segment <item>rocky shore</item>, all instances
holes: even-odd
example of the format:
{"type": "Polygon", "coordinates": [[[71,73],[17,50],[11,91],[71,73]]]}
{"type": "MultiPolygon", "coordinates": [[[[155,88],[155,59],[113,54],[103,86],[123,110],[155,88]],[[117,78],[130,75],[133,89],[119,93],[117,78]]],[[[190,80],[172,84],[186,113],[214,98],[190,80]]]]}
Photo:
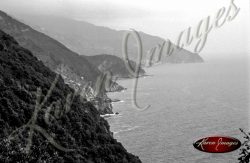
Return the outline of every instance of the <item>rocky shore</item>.
{"type": "Polygon", "coordinates": [[[78,94],[64,82],[63,78],[50,70],[28,50],[19,46],[17,42],[10,36],[0,31],[0,113],[0,162],[46,162],[50,163],[55,162],[61,162],[73,163],[77,162],[86,163],[141,163],[139,158],[127,152],[123,145],[113,138],[112,133],[106,120],[103,119],[93,104],[78,94]]]}

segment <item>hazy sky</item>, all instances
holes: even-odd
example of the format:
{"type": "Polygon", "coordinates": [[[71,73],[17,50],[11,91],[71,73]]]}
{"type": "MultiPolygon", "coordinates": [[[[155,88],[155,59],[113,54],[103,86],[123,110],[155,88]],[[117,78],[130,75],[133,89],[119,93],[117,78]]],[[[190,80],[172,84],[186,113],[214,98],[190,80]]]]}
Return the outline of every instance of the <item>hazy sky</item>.
{"type": "MultiPolygon", "coordinates": [[[[64,16],[79,20],[84,20],[98,25],[107,26],[116,29],[128,29],[133,28],[140,31],[162,37],[166,39],[168,38],[174,42],[177,38],[180,32],[186,29],[190,26],[195,27],[199,21],[210,15],[212,20],[216,13],[220,8],[224,7],[227,9],[231,0],[150,0],[0,0],[0,9],[12,14],[22,13],[31,14],[47,14],[64,16]]],[[[215,57],[219,58],[232,57],[244,57],[243,53],[250,52],[249,24],[250,20],[249,12],[250,8],[249,0],[235,0],[234,2],[240,9],[240,11],[236,18],[231,22],[225,23],[220,29],[214,29],[209,33],[207,42],[205,47],[200,54],[204,57],[209,59],[215,57]]]]}

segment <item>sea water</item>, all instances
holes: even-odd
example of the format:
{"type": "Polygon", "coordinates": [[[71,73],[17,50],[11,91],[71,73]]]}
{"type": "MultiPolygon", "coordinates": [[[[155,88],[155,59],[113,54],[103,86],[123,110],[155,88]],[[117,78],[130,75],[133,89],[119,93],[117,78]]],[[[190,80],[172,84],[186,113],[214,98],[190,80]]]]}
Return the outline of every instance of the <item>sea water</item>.
{"type": "Polygon", "coordinates": [[[134,79],[124,80],[117,81],[119,84],[127,88],[127,91],[108,94],[112,98],[119,98],[122,102],[113,103],[114,112],[119,112],[119,115],[107,118],[115,138],[122,143],[129,152],[139,156],[143,163],[237,163],[240,151],[238,150],[224,154],[217,154],[205,153],[197,150],[193,147],[193,143],[201,138],[209,136],[218,135],[231,136],[243,141],[243,134],[239,131],[239,127],[249,131],[248,125],[249,91],[248,68],[246,62],[223,62],[206,62],[208,63],[186,64],[167,64],[145,69],[150,76],[139,78],[137,93],[137,98],[138,104],[142,107],[152,105],[149,109],[142,111],[135,108],[133,104],[134,79]]]}

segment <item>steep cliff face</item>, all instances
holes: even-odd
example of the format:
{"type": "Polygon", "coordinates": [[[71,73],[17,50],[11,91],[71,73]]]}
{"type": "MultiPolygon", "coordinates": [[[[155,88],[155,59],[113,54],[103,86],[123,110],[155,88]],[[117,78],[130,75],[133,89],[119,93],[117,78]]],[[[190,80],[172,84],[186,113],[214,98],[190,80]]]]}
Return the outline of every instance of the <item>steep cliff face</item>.
{"type": "Polygon", "coordinates": [[[104,163],[116,163],[120,162],[129,163],[140,163],[139,158],[127,152],[122,145],[113,138],[108,125],[107,121],[100,117],[99,113],[93,105],[74,92],[74,90],[64,83],[62,77],[55,74],[33,55],[30,51],[19,46],[17,42],[10,36],[0,31],[0,129],[0,162],[63,162],[104,163]]]}
{"type": "MultiPolygon", "coordinates": [[[[91,64],[84,56],[80,56],[73,52],[57,41],[44,34],[39,32],[9,16],[5,12],[0,11],[0,29],[14,37],[20,45],[28,49],[40,60],[48,67],[55,72],[61,74],[64,80],[69,86],[73,88],[77,91],[80,91],[82,96],[89,100],[91,99],[93,103],[96,103],[96,98],[94,101],[93,87],[95,84],[98,77],[102,75],[96,66],[91,64]]],[[[106,107],[111,106],[110,103],[104,103],[100,101],[96,106],[101,109],[106,108],[106,109],[110,115],[112,112],[112,107],[108,108],[106,107]]],[[[113,84],[117,86],[117,88],[107,88],[107,91],[113,90],[114,92],[122,88],[116,83],[113,84]]],[[[103,95],[104,101],[108,101],[108,97],[104,93],[103,95]]],[[[101,113],[105,113],[102,110],[101,113]]]]}
{"type": "Polygon", "coordinates": [[[57,68],[63,64],[68,66],[71,70],[79,76],[83,76],[90,81],[94,81],[100,74],[96,67],[91,64],[83,57],[81,57],[77,54],[73,52],[57,41],[44,34],[37,31],[33,29],[29,26],[25,24],[20,22],[4,13],[5,12],[0,11],[0,29],[10,35],[14,37],[21,46],[28,49],[39,59],[48,67],[52,70],[56,70],[57,68]]]}

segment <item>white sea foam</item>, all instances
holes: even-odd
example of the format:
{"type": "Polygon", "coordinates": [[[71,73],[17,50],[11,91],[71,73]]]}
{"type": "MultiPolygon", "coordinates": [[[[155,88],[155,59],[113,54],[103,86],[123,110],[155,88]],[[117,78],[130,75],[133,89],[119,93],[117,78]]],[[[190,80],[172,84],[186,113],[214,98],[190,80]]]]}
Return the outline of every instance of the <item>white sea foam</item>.
{"type": "Polygon", "coordinates": [[[134,130],[140,127],[141,126],[135,126],[131,127],[131,126],[124,129],[121,129],[117,131],[112,132],[115,134],[115,135],[123,132],[126,132],[134,130]]]}

